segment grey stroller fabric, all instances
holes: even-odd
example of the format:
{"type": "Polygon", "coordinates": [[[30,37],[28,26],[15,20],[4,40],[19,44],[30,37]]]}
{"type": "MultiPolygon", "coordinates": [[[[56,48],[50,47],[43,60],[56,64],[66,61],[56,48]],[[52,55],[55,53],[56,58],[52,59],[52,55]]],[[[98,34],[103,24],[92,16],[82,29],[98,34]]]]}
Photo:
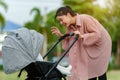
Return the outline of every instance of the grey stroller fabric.
{"type": "Polygon", "coordinates": [[[6,35],[5,39],[3,43],[2,50],[3,57],[2,55],[3,61],[3,68],[5,73],[8,74],[15,72],[22,69],[23,68],[33,62],[35,62],[38,55],[42,47],[43,43],[43,35],[39,33],[34,30],[29,30],[26,28],[20,28],[20,29],[9,32],[7,36],[6,35]]]}

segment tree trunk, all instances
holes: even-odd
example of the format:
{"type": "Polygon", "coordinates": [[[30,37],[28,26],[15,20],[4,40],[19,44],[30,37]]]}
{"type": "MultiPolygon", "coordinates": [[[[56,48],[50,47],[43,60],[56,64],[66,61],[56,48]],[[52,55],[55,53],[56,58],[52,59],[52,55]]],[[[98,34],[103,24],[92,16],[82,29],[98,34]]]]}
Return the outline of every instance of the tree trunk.
{"type": "Polygon", "coordinates": [[[117,42],[117,52],[116,56],[115,65],[118,67],[120,67],[120,37],[117,42]]]}
{"type": "MultiPolygon", "coordinates": [[[[43,46],[42,53],[43,57],[47,52],[47,34],[45,29],[43,33],[44,37],[44,41],[43,46]]],[[[47,57],[44,59],[47,60],[47,57]]]]}

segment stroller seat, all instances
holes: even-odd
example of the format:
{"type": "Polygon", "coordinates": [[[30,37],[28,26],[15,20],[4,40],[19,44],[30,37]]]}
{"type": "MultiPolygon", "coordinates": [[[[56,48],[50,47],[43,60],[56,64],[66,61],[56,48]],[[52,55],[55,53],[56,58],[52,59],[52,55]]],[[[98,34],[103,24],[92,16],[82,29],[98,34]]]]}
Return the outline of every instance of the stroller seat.
{"type": "Polygon", "coordinates": [[[66,80],[66,77],[65,79],[66,75],[61,73],[57,68],[54,68],[51,73],[46,77],[48,78],[45,78],[46,73],[52,68],[55,63],[49,62],[37,61],[35,62],[30,64],[24,68],[27,73],[27,76],[26,80],[62,80],[63,77],[64,79],[65,80],[66,80]]]}

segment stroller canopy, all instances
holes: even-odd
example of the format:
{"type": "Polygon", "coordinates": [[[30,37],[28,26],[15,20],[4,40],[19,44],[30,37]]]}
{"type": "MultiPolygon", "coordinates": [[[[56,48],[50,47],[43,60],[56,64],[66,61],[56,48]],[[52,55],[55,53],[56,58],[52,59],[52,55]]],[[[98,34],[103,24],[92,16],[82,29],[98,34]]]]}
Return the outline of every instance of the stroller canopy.
{"type": "Polygon", "coordinates": [[[7,74],[15,72],[22,69],[23,68],[33,62],[35,62],[38,55],[39,54],[43,44],[43,35],[39,33],[34,30],[29,30],[25,28],[20,28],[20,29],[9,32],[7,36],[6,35],[5,39],[3,43],[2,50],[3,57],[2,55],[3,60],[3,64],[4,72],[7,74]]]}

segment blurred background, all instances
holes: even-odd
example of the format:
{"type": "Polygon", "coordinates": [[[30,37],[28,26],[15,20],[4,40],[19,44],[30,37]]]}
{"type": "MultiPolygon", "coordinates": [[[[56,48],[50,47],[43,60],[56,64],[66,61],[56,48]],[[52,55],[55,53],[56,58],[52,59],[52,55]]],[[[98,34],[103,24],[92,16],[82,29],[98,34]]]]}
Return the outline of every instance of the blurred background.
{"type": "MultiPolygon", "coordinates": [[[[0,0],[0,80],[15,80],[17,77],[17,72],[13,74],[10,74],[8,75],[4,73],[2,65],[2,51],[1,53],[2,42],[4,41],[4,37],[6,36],[9,31],[21,28],[21,27],[25,27],[29,29],[33,29],[43,34],[45,38],[43,47],[42,51],[42,55],[46,55],[44,54],[51,48],[53,44],[57,41],[58,37],[54,35],[52,35],[51,31],[51,27],[53,26],[57,26],[64,34],[65,30],[64,27],[60,25],[56,22],[54,18],[56,10],[60,7],[66,5],[70,6],[72,9],[78,13],[83,14],[87,14],[91,15],[101,22],[100,23],[108,30],[108,31],[112,39],[112,44],[113,42],[112,49],[112,55],[109,63],[108,74],[108,80],[120,80],[120,75],[119,77],[120,71],[120,4],[120,0],[0,0]]],[[[52,61],[56,61],[61,55],[64,52],[61,47],[61,44],[59,44],[52,52],[47,58],[47,60],[52,61]]],[[[68,59],[66,56],[61,62],[60,64],[64,66],[67,66],[68,64],[68,59]]],[[[21,80],[22,80],[26,77],[25,72],[21,78],[21,80]]]]}

